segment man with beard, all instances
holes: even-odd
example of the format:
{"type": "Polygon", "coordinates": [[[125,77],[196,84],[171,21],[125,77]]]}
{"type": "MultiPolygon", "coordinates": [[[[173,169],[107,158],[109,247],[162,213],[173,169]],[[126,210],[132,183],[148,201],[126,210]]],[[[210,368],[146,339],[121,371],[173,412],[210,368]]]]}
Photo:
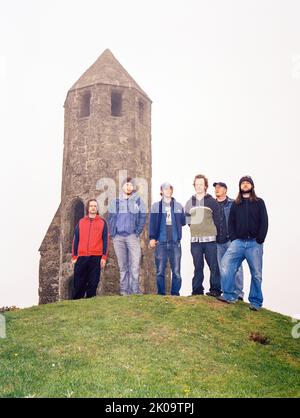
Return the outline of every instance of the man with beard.
{"type": "Polygon", "coordinates": [[[140,235],[142,234],[146,220],[146,208],[140,196],[136,193],[134,180],[131,178],[126,178],[122,184],[122,192],[119,198],[112,201],[109,210],[108,223],[110,236],[112,237],[114,247],[120,271],[120,294],[123,296],[134,294],[141,294],[139,279],[141,258],[141,250],[140,235]]]}
{"type": "Polygon", "coordinates": [[[245,258],[250,268],[251,276],[251,285],[249,297],[250,307],[251,310],[257,311],[262,307],[263,301],[262,288],[262,272],[263,244],[267,235],[268,225],[268,217],[266,207],[263,199],[257,197],[254,188],[254,182],[250,176],[243,176],[239,182],[239,193],[235,201],[232,205],[229,218],[229,236],[232,241],[221,262],[221,280],[223,295],[218,298],[221,302],[232,303],[237,302],[237,296],[235,290],[235,277],[237,270],[245,258]]]}

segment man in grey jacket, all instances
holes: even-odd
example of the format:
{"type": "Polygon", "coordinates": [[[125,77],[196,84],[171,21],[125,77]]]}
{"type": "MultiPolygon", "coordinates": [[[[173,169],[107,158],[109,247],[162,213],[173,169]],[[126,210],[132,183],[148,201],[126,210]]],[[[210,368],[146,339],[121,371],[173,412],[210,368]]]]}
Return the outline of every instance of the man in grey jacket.
{"type": "Polygon", "coordinates": [[[206,294],[209,296],[217,297],[221,295],[220,275],[217,257],[217,245],[216,241],[218,221],[218,205],[214,198],[207,193],[208,185],[208,180],[204,175],[200,174],[195,176],[194,183],[196,194],[191,197],[186,203],[185,210],[187,222],[190,226],[191,238],[191,250],[194,266],[194,275],[192,283],[192,295],[203,295],[204,291],[203,283],[204,277],[204,256],[210,270],[210,290],[206,294]]]}
{"type": "Polygon", "coordinates": [[[122,192],[121,197],[112,201],[109,210],[108,223],[110,235],[113,241],[114,249],[117,257],[120,273],[120,294],[124,296],[132,294],[141,294],[139,283],[139,279],[141,256],[140,236],[143,231],[146,221],[146,209],[143,202],[134,189],[135,185],[131,178],[127,178],[122,185],[122,192]]]}

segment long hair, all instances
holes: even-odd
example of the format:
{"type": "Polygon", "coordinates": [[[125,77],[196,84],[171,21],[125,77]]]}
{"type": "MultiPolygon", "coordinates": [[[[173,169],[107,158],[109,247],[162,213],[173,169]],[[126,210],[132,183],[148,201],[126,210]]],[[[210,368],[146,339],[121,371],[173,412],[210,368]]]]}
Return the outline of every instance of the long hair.
{"type": "MultiPolygon", "coordinates": [[[[90,214],[89,213],[89,206],[91,202],[95,202],[97,203],[97,207],[98,207],[98,203],[96,199],[89,199],[86,204],[85,211],[86,211],[86,215],[90,214]]],[[[99,211],[97,209],[97,215],[99,215],[99,211]]]]}
{"type": "MultiPolygon", "coordinates": [[[[256,201],[258,200],[258,196],[257,196],[253,187],[252,188],[250,192],[249,190],[250,195],[249,199],[251,200],[249,201],[256,201]]],[[[237,205],[241,203],[243,199],[243,196],[241,191],[240,189],[237,197],[235,200],[235,202],[237,205]]]]}

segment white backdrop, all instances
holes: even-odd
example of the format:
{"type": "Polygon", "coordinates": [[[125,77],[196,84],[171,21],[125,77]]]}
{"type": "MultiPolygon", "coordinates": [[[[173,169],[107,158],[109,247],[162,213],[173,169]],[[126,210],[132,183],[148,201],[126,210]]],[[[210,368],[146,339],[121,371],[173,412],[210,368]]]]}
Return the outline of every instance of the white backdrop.
{"type": "MultiPolygon", "coordinates": [[[[63,137],[63,103],[69,88],[106,48],[110,48],[117,58],[153,100],[153,199],[159,199],[159,185],[164,181],[171,181],[175,188],[175,197],[184,204],[193,191],[191,183],[195,174],[206,173],[212,186],[213,181],[226,181],[230,196],[236,196],[238,180],[243,174],[250,174],[254,178],[257,194],[264,198],[269,212],[270,228],[265,247],[264,266],[265,307],[292,315],[300,314],[299,241],[300,237],[299,216],[300,201],[298,191],[299,183],[300,41],[300,2],[290,0],[193,0],[183,1],[175,0],[153,1],[138,0],[92,1],[56,0],[40,2],[36,0],[1,2],[0,27],[0,121],[1,158],[0,165],[2,194],[0,210],[1,252],[0,277],[0,305],[30,306],[37,303],[39,246],[60,201],[63,137]]],[[[189,252],[188,230],[183,237],[183,294],[191,293],[192,261],[189,252]]]]}

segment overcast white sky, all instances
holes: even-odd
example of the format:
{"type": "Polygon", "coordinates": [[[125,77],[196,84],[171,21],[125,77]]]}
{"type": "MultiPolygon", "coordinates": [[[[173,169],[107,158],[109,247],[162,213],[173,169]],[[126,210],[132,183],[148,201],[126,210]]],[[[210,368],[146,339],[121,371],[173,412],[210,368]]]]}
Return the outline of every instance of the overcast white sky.
{"type": "MultiPolygon", "coordinates": [[[[299,159],[300,110],[300,2],[296,0],[159,0],[123,0],[107,1],[97,0],[6,1],[0,0],[0,132],[1,146],[0,169],[2,194],[0,212],[1,250],[0,279],[0,305],[30,306],[37,303],[39,246],[60,202],[63,138],[63,103],[69,88],[106,48],[110,49],[126,69],[153,100],[152,136],[153,140],[153,198],[159,199],[159,185],[164,181],[171,181],[175,188],[175,197],[184,204],[193,192],[191,184],[194,174],[204,172],[210,179],[209,193],[213,193],[212,182],[227,181],[230,196],[235,197],[239,178],[245,174],[253,175],[258,195],[264,198],[269,212],[270,228],[265,247],[263,278],[265,307],[294,316],[300,313],[299,241],[300,237],[299,159]]],[[[191,292],[192,260],[189,251],[189,239],[187,229],[184,235],[184,253],[182,266],[184,295],[191,292]]],[[[249,275],[247,267],[246,282],[249,289],[249,275]]]]}

